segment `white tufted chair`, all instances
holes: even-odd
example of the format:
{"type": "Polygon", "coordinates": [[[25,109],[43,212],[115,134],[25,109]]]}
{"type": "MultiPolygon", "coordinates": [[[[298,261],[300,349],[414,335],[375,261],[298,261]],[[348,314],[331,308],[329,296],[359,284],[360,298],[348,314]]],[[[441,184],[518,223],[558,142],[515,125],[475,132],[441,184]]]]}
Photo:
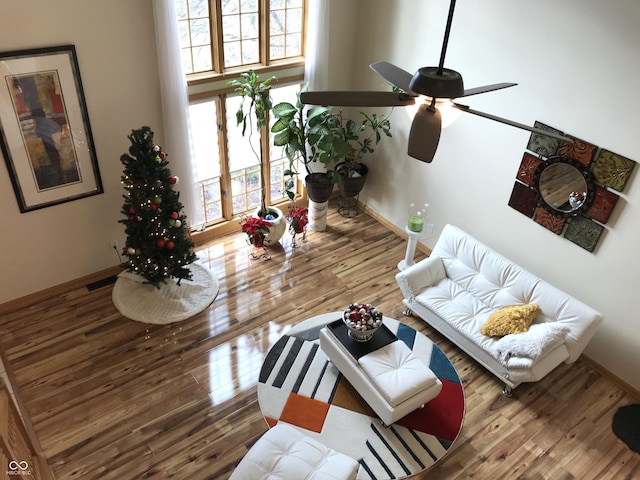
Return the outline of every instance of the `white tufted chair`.
{"type": "Polygon", "coordinates": [[[286,424],[279,423],[264,434],[251,448],[231,475],[230,480],[355,480],[359,467],[359,463],[350,457],[329,448],[305,435],[295,428],[286,424]]]}

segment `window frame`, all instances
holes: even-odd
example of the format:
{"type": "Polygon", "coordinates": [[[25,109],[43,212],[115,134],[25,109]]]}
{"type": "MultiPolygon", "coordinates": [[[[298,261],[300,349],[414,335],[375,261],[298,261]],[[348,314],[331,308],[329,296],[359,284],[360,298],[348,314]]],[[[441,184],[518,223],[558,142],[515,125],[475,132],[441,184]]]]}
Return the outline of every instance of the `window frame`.
{"type": "MultiPolygon", "coordinates": [[[[221,219],[203,225],[205,230],[225,233],[235,230],[237,226],[234,221],[240,216],[233,214],[231,187],[231,177],[229,167],[227,128],[232,128],[236,125],[226,125],[226,97],[234,94],[234,88],[228,85],[229,81],[238,78],[243,73],[251,69],[263,78],[276,75],[277,81],[273,83],[273,87],[303,84],[304,77],[309,5],[307,0],[302,0],[303,13],[301,39],[301,56],[270,60],[269,29],[270,14],[269,5],[270,0],[258,0],[260,12],[264,12],[259,19],[260,54],[261,62],[252,64],[224,68],[222,33],[222,0],[208,0],[211,38],[212,71],[190,73],[186,75],[189,102],[207,100],[216,102],[216,120],[219,150],[220,170],[221,219]]],[[[271,204],[270,179],[271,168],[270,157],[270,138],[268,125],[260,135],[261,148],[267,161],[263,163],[261,173],[267,181],[266,198],[267,204],[271,204]]],[[[301,179],[296,177],[297,191],[295,201],[307,199],[301,179]]],[[[287,206],[293,202],[286,199],[274,206],[287,206]]]]}

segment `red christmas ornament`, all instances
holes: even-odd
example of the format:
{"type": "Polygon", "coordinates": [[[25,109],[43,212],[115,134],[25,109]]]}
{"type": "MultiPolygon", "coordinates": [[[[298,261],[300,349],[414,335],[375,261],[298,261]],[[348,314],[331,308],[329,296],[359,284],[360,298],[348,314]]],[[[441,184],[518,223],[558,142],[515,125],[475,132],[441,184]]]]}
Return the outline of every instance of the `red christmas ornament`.
{"type": "Polygon", "coordinates": [[[173,220],[179,219],[178,218],[179,216],[177,212],[172,212],[170,216],[173,220]]]}
{"type": "Polygon", "coordinates": [[[162,151],[159,154],[159,155],[161,159],[165,159],[166,157],[166,153],[162,151]]]}
{"type": "Polygon", "coordinates": [[[163,239],[158,239],[157,242],[157,246],[160,248],[164,248],[165,246],[165,240],[163,239]]]}
{"type": "Polygon", "coordinates": [[[130,207],[128,211],[130,213],[128,214],[135,215],[136,212],[134,208],[132,207],[130,207]]]}
{"type": "Polygon", "coordinates": [[[178,180],[179,179],[175,176],[170,176],[169,179],[169,183],[172,184],[176,184],[178,180]]]}
{"type": "Polygon", "coordinates": [[[158,205],[154,203],[151,203],[150,206],[151,210],[155,211],[156,210],[158,209],[158,205]]]}
{"type": "Polygon", "coordinates": [[[174,242],[170,241],[169,241],[167,242],[166,243],[166,248],[170,250],[174,248],[174,242]]]}

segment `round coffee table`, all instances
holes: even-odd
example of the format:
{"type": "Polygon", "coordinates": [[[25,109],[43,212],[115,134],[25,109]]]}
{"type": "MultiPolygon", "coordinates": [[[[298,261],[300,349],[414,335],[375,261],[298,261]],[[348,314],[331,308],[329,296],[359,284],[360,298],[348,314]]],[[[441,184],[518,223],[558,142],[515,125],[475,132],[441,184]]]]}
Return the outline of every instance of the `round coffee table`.
{"type": "Polygon", "coordinates": [[[417,357],[436,374],[443,384],[442,392],[423,407],[412,412],[387,428],[383,426],[373,411],[333,365],[319,347],[319,331],[329,323],[340,318],[343,312],[333,312],[311,318],[296,325],[277,341],[268,353],[261,369],[257,392],[261,412],[270,427],[281,421],[296,426],[309,436],[338,451],[358,460],[361,464],[358,479],[386,479],[408,477],[428,468],[445,455],[461,431],[465,408],[463,388],[457,372],[442,350],[424,335],[407,325],[386,316],[383,322],[401,341],[405,342],[417,357]]]}

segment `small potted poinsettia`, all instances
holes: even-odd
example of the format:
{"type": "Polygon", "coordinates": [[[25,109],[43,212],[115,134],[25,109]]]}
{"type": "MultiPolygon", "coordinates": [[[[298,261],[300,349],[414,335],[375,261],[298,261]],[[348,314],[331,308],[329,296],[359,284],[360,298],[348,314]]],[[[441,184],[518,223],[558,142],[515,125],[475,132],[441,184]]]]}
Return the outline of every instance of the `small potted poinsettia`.
{"type": "Polygon", "coordinates": [[[305,228],[308,223],[308,209],[304,207],[300,207],[292,206],[289,210],[289,214],[287,215],[287,219],[291,233],[296,234],[304,232],[305,228]]]}
{"type": "Polygon", "coordinates": [[[241,230],[247,234],[248,242],[256,248],[260,248],[264,247],[264,241],[272,224],[268,221],[261,217],[245,217],[241,223],[241,230]]]}
{"type": "Polygon", "coordinates": [[[305,240],[306,234],[306,227],[308,223],[308,209],[304,207],[291,206],[289,209],[289,213],[286,218],[289,225],[289,229],[293,239],[292,247],[296,247],[295,239],[296,235],[302,233],[303,235],[303,240],[305,240]]]}

